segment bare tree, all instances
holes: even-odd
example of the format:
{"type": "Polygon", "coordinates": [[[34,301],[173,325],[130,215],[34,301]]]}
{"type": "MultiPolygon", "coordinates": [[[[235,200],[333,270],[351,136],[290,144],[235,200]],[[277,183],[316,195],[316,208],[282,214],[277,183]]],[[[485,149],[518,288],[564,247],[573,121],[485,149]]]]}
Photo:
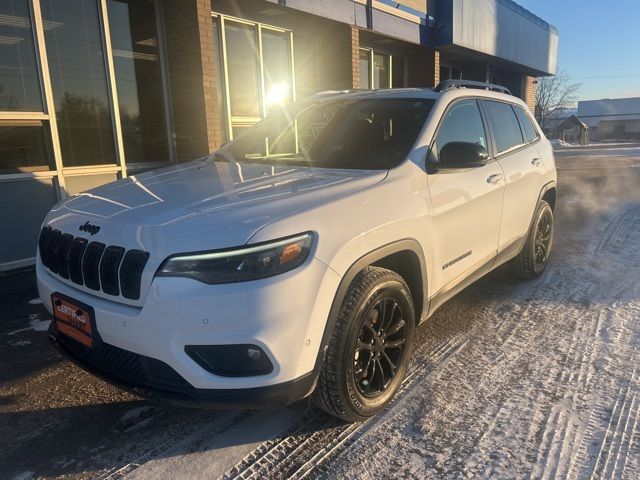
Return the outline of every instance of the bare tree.
{"type": "Polygon", "coordinates": [[[582,84],[580,83],[573,83],[569,74],[565,71],[559,71],[555,76],[543,77],[538,79],[537,83],[535,113],[536,119],[543,130],[546,128],[547,121],[557,110],[574,105],[577,100],[577,93],[582,84]]]}

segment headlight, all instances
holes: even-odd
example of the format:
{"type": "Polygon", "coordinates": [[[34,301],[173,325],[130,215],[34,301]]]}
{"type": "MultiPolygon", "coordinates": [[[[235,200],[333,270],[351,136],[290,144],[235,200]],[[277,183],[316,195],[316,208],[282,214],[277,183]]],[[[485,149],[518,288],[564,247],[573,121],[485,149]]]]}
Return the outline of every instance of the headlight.
{"type": "Polygon", "coordinates": [[[271,277],[295,269],[305,261],[310,251],[312,237],[310,233],[300,235],[262,244],[202,253],[186,254],[181,254],[170,257],[162,264],[158,271],[157,276],[173,277],[186,277],[195,279],[208,284],[221,284],[247,281],[271,277]]]}

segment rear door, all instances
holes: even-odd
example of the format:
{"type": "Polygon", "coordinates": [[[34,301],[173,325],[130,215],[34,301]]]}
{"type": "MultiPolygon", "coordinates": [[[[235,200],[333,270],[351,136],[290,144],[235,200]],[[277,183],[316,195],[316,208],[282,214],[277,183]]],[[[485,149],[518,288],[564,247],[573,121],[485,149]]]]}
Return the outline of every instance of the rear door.
{"type": "Polygon", "coordinates": [[[430,165],[437,165],[437,171],[428,173],[428,185],[433,207],[434,270],[432,276],[433,291],[438,292],[444,287],[451,288],[474,270],[491,261],[497,252],[504,184],[502,170],[498,162],[491,160],[483,166],[460,168],[451,168],[440,160],[441,149],[449,142],[467,142],[489,147],[487,131],[476,99],[466,98],[452,102],[444,114],[431,147],[430,165]]]}
{"type": "Polygon", "coordinates": [[[482,99],[481,104],[490,127],[497,159],[501,166],[505,176],[504,202],[499,239],[499,251],[506,249],[526,235],[543,185],[546,168],[535,146],[540,138],[528,115],[520,106],[505,102],[482,99]]]}

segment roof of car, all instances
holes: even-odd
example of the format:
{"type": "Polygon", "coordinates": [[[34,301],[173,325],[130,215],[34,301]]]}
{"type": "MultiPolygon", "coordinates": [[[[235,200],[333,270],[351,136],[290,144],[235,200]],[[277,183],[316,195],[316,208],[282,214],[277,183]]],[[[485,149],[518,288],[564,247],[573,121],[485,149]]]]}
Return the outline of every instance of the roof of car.
{"type": "Polygon", "coordinates": [[[437,100],[442,98],[451,99],[462,97],[471,96],[488,98],[500,100],[518,104],[525,104],[522,100],[512,95],[491,90],[487,90],[478,88],[469,88],[461,86],[461,87],[446,89],[440,91],[430,88],[401,88],[370,90],[336,90],[320,92],[312,96],[310,100],[381,98],[421,98],[437,100]]]}

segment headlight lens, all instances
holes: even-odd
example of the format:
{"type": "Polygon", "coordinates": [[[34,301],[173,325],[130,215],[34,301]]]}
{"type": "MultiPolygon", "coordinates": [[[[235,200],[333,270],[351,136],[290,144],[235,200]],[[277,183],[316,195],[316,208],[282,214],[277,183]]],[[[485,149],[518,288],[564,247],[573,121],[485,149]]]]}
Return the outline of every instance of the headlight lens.
{"type": "Polygon", "coordinates": [[[179,255],[169,257],[160,267],[157,276],[180,277],[192,278],[208,284],[219,284],[241,282],[271,277],[294,269],[301,265],[309,255],[312,237],[310,233],[305,233],[297,236],[257,245],[240,247],[229,250],[179,255]]]}

